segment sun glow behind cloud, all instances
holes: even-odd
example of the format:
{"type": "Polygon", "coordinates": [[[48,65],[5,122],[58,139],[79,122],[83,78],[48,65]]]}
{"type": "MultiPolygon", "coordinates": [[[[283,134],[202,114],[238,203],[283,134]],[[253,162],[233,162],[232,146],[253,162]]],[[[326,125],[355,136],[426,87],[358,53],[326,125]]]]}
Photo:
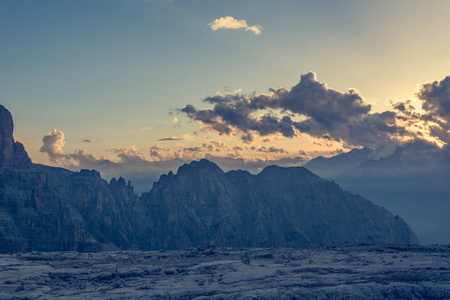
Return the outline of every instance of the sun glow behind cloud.
{"type": "Polygon", "coordinates": [[[240,136],[243,144],[252,144],[257,136],[263,137],[280,136],[289,139],[305,134],[317,140],[322,140],[327,147],[339,143],[343,148],[366,147],[377,148],[387,146],[394,147],[416,139],[422,139],[434,142],[441,146],[450,142],[450,76],[439,82],[424,84],[416,95],[422,106],[422,111],[416,111],[410,101],[391,103],[392,109],[381,112],[372,112],[372,108],[358,91],[350,89],[345,93],[329,88],[326,83],[318,81],[314,71],[301,76],[300,82],[290,90],[284,88],[270,89],[268,93],[247,95],[237,94],[229,94],[223,95],[219,93],[203,99],[204,103],[213,104],[213,108],[196,109],[193,105],[188,104],[179,110],[192,120],[200,123],[204,131],[215,132],[221,136],[240,136]]]}

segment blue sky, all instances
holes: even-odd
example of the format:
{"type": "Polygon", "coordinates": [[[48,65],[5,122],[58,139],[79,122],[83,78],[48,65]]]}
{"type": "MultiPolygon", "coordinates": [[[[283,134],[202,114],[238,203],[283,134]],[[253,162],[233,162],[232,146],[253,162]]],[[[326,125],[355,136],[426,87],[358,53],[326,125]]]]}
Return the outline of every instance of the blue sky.
{"type": "Polygon", "coordinates": [[[177,151],[187,159],[200,157],[206,153],[227,156],[234,146],[243,150],[232,150],[235,157],[273,159],[287,156],[296,157],[301,149],[312,155],[366,145],[355,143],[350,146],[339,142],[328,143],[314,136],[299,133],[293,138],[274,133],[266,136],[255,134],[253,143],[242,143],[239,127],[230,135],[221,135],[177,110],[190,103],[198,109],[213,108],[203,98],[220,93],[262,94],[282,86],[288,90],[299,83],[301,75],[314,71],[319,82],[325,82],[329,88],[345,93],[350,88],[355,88],[375,113],[390,110],[389,100],[401,101],[413,99],[421,84],[444,79],[450,71],[450,39],[447,32],[450,27],[450,1],[233,1],[95,0],[83,1],[50,0],[42,1],[2,0],[0,7],[0,102],[13,113],[15,124],[15,137],[23,142],[34,162],[62,164],[70,161],[49,161],[48,152],[40,151],[43,137],[56,129],[64,133],[65,142],[57,150],[66,154],[81,149],[97,158],[117,159],[117,153],[128,153],[150,161],[157,158],[149,155],[149,148],[164,149],[160,159],[173,159],[177,151]],[[260,35],[242,28],[211,30],[210,23],[225,16],[263,27],[260,35]],[[264,151],[270,147],[286,151],[264,151]],[[157,141],[174,137],[173,141],[157,141]]]}

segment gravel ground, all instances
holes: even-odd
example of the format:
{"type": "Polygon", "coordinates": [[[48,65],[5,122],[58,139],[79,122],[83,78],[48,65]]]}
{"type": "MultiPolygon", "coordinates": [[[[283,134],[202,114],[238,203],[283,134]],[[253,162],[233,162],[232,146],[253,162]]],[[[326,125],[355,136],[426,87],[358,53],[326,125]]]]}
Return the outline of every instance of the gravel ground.
{"type": "Polygon", "coordinates": [[[253,248],[247,249],[215,248],[213,244],[205,244],[196,248],[174,251],[135,251],[88,253],[62,252],[44,253],[39,252],[5,255],[0,255],[0,299],[194,299],[422,299],[450,299],[450,246],[427,246],[369,245],[315,249],[253,248]]]}

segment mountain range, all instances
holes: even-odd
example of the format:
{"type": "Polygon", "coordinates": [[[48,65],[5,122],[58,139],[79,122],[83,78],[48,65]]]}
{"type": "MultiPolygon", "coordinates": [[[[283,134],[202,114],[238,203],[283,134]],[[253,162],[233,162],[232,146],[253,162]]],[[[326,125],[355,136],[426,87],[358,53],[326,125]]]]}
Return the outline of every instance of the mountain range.
{"type": "Polygon", "coordinates": [[[448,145],[439,147],[433,143],[423,140],[417,140],[395,148],[390,154],[379,157],[379,151],[369,148],[357,149],[330,158],[318,157],[308,162],[304,166],[318,175],[338,183],[345,189],[358,193],[377,204],[387,208],[394,213],[402,216],[418,236],[419,242],[426,244],[446,244],[450,243],[450,182],[450,149],[448,145]]]}
{"type": "Polygon", "coordinates": [[[225,173],[215,164],[205,159],[180,166],[176,174],[162,175],[149,192],[138,196],[131,185],[122,178],[105,181],[96,170],[82,170],[78,172],[32,163],[21,143],[14,142],[12,116],[7,109],[0,105],[0,252],[47,251],[62,251],[66,250],[87,252],[120,249],[148,250],[155,249],[177,249],[195,246],[205,241],[215,240],[218,246],[245,247],[311,247],[361,243],[394,243],[405,244],[418,243],[414,233],[401,218],[361,197],[342,190],[336,183],[325,180],[302,167],[285,168],[274,166],[266,167],[258,176],[239,170],[225,173]]]}

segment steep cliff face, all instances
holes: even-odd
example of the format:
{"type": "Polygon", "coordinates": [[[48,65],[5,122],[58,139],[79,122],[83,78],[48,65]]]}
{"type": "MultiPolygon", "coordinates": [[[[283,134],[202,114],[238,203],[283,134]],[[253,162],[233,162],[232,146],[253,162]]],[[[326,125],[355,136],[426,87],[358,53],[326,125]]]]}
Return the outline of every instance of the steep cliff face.
{"type": "Polygon", "coordinates": [[[12,117],[9,111],[5,109],[1,104],[0,107],[0,171],[5,169],[14,165],[14,149],[13,128],[13,122],[12,117]]]}
{"type": "Polygon", "coordinates": [[[307,247],[361,243],[417,243],[416,238],[405,222],[385,209],[377,206],[359,196],[345,192],[336,184],[327,181],[300,167],[284,168],[273,166],[265,168],[260,174],[256,176],[244,171],[232,171],[225,174],[214,164],[206,160],[182,166],[176,175],[170,174],[162,177],[149,194],[142,196],[150,206],[152,220],[156,223],[153,239],[155,248],[168,248],[173,249],[194,246],[202,240],[214,239],[222,246],[272,247],[307,247]]]}
{"type": "Polygon", "coordinates": [[[206,160],[183,165],[176,174],[163,175],[150,192],[139,197],[123,178],[113,179],[108,184],[97,171],[84,170],[73,172],[60,168],[32,164],[21,143],[14,143],[12,118],[8,111],[0,106],[0,221],[0,252],[47,251],[73,250],[85,252],[118,249],[177,249],[195,246],[205,241],[215,240],[219,246],[252,247],[308,247],[354,243],[417,243],[414,234],[400,218],[360,197],[344,192],[338,185],[324,180],[303,168],[297,167],[292,168],[268,167],[256,176],[244,171],[233,171],[225,173],[216,165],[206,160]]]}
{"type": "Polygon", "coordinates": [[[105,249],[129,248],[131,244],[130,213],[137,198],[131,186],[127,186],[122,178],[118,180],[113,179],[110,184],[101,178],[99,172],[83,170],[79,172],[72,172],[64,169],[32,164],[22,144],[13,141],[13,123],[11,115],[4,107],[0,105],[0,253],[28,251],[34,250],[45,251],[73,250],[80,251],[98,251],[105,249]]]}
{"type": "Polygon", "coordinates": [[[88,252],[109,249],[130,248],[132,243],[131,211],[137,198],[131,187],[125,185],[124,180],[114,181],[109,185],[97,172],[84,170],[76,173],[61,169],[32,165],[29,169],[13,170],[8,169],[0,175],[0,252],[16,252],[36,250],[41,251],[55,251],[66,250],[88,252]]]}
{"type": "Polygon", "coordinates": [[[281,215],[291,224],[305,234],[311,243],[318,246],[363,243],[416,243],[417,241],[413,233],[402,219],[395,217],[387,210],[377,206],[358,195],[354,195],[344,191],[336,184],[323,179],[304,168],[282,168],[274,166],[265,169],[255,178],[259,199],[263,199],[272,209],[276,215],[281,215]]]}
{"type": "Polygon", "coordinates": [[[215,240],[221,245],[237,246],[246,244],[242,234],[242,217],[236,205],[237,192],[221,169],[216,165],[206,160],[202,160],[181,166],[176,175],[171,173],[161,176],[160,181],[155,183],[150,193],[142,195],[142,201],[148,205],[149,216],[152,221],[152,234],[149,241],[154,249],[165,248],[174,249],[195,246],[206,240],[215,240]]]}
{"type": "Polygon", "coordinates": [[[18,142],[14,142],[13,133],[14,128],[12,116],[11,114],[4,106],[0,105],[0,173],[8,169],[26,168],[31,166],[31,161],[28,156],[22,144],[18,142]]]}

